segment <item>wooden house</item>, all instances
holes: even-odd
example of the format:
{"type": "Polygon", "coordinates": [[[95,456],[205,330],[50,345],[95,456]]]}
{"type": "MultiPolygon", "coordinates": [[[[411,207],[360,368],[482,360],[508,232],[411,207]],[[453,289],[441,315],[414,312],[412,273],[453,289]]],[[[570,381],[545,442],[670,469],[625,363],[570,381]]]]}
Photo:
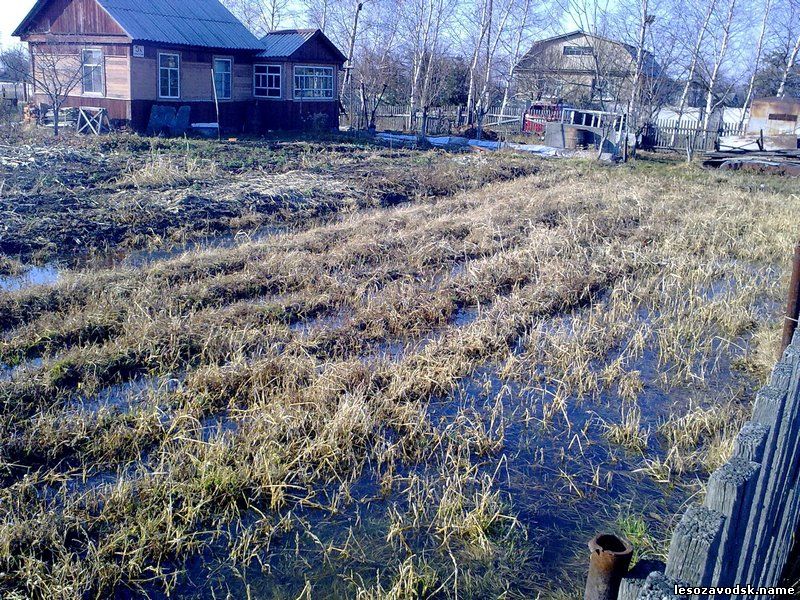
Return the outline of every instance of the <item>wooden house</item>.
{"type": "Polygon", "coordinates": [[[79,73],[70,83],[65,106],[105,107],[112,122],[129,124],[135,130],[145,130],[154,105],[190,106],[192,122],[216,122],[218,110],[220,126],[225,130],[259,132],[273,129],[338,128],[338,77],[346,58],[320,30],[293,30],[272,32],[259,40],[217,0],[39,0],[13,34],[29,44],[36,89],[36,103],[47,103],[46,95],[42,93],[49,65],[67,81],[70,69],[79,73]]]}
{"type": "MultiPolygon", "coordinates": [[[[535,42],[519,62],[516,70],[519,90],[535,101],[557,102],[562,101],[578,106],[602,105],[607,108],[613,108],[614,104],[629,97],[636,70],[637,58],[637,48],[628,44],[578,30],[535,42]]],[[[640,84],[645,84],[660,75],[660,68],[649,51],[643,57],[640,84]]]]}

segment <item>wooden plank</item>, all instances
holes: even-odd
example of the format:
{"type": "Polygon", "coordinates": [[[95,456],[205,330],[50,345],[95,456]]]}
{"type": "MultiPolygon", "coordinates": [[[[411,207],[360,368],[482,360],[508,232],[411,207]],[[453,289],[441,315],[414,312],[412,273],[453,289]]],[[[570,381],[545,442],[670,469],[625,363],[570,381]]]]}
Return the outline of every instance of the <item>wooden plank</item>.
{"type": "Polygon", "coordinates": [[[745,527],[750,513],[760,465],[740,457],[734,457],[710,476],[704,506],[724,516],[723,527],[720,536],[720,547],[710,584],[715,585],[732,586],[736,584],[735,579],[739,564],[745,527]]]}
{"type": "Polygon", "coordinates": [[[748,421],[741,429],[734,443],[734,447],[733,456],[757,463],[761,463],[764,453],[764,448],[767,438],[769,428],[762,424],[748,421]]]}
{"type": "Polygon", "coordinates": [[[656,572],[663,573],[666,567],[662,561],[645,559],[638,561],[635,565],[622,579],[616,600],[636,600],[644,588],[647,578],[651,573],[656,572]]]}
{"type": "Polygon", "coordinates": [[[777,454],[777,462],[771,467],[776,470],[772,491],[772,508],[767,516],[766,530],[771,537],[771,546],[767,554],[768,558],[763,573],[767,584],[777,584],[788,554],[788,548],[798,524],[798,513],[797,498],[800,481],[800,391],[798,390],[800,378],[800,361],[791,347],[784,355],[783,361],[790,361],[794,363],[791,379],[788,383],[786,415],[783,420],[786,425],[782,430],[784,434],[779,440],[779,450],[777,454]]]}
{"type": "Polygon", "coordinates": [[[798,407],[789,405],[787,411],[788,386],[794,366],[784,357],[774,369],[770,383],[759,391],[753,413],[753,420],[770,427],[762,463],[764,467],[760,474],[754,497],[754,502],[743,544],[743,553],[737,575],[738,580],[767,586],[765,579],[767,567],[765,563],[770,550],[770,541],[775,531],[775,516],[769,513],[778,510],[784,493],[787,462],[796,451],[791,448],[790,436],[798,437],[798,407]]]}
{"type": "Polygon", "coordinates": [[[667,577],[694,585],[709,585],[712,581],[719,551],[725,517],[719,512],[703,506],[694,506],[687,509],[674,531],[670,545],[665,573],[667,577]]]}
{"type": "Polygon", "coordinates": [[[684,596],[675,594],[675,586],[680,584],[680,582],[658,571],[653,571],[646,579],[638,596],[638,600],[673,600],[687,598],[684,596]]]}

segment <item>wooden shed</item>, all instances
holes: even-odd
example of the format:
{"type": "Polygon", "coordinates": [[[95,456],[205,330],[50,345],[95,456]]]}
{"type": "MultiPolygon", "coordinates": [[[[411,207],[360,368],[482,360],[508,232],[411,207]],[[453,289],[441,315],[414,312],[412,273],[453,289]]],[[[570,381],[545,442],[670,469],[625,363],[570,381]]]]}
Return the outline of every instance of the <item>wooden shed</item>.
{"type": "MultiPolygon", "coordinates": [[[[57,71],[80,70],[70,88],[65,106],[89,106],[106,108],[113,122],[128,124],[136,130],[145,130],[154,105],[190,106],[192,122],[216,122],[218,109],[222,129],[260,133],[269,129],[338,128],[338,77],[346,58],[320,30],[294,30],[273,32],[259,40],[217,0],[39,0],[13,34],[29,44],[35,79],[43,81],[45,65],[58,63],[57,71]]],[[[46,98],[38,88],[34,94],[37,103],[46,103],[46,98]]]]}

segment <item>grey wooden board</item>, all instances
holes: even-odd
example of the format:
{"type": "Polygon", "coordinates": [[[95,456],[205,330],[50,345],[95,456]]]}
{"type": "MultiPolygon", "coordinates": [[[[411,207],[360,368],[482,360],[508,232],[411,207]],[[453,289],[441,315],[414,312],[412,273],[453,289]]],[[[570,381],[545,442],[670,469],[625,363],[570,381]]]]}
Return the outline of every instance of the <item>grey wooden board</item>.
{"type": "Polygon", "coordinates": [[[793,361],[793,373],[789,384],[786,413],[789,418],[785,436],[780,442],[782,450],[781,463],[773,466],[776,470],[773,510],[769,516],[771,520],[771,534],[775,540],[769,553],[764,574],[767,584],[777,584],[786,560],[785,550],[791,543],[791,537],[796,530],[798,518],[796,498],[798,490],[798,481],[800,477],[800,399],[798,395],[798,379],[800,379],[800,362],[797,355],[788,352],[783,356],[793,361]]]}
{"type": "Polygon", "coordinates": [[[636,600],[644,587],[646,578],[653,572],[664,572],[666,566],[662,561],[654,560],[639,560],[622,580],[619,589],[617,600],[636,600]]]}
{"type": "Polygon", "coordinates": [[[779,435],[781,421],[778,417],[783,414],[786,395],[786,390],[767,385],[758,392],[753,412],[753,421],[769,427],[761,464],[765,467],[760,470],[753,498],[752,508],[745,531],[742,547],[742,555],[736,577],[737,581],[749,581],[751,566],[764,560],[766,549],[762,548],[761,539],[763,532],[759,534],[759,528],[762,518],[770,503],[768,493],[770,473],[775,454],[776,440],[779,435]]]}
{"type": "Polygon", "coordinates": [[[655,571],[650,574],[646,579],[638,596],[638,600],[669,600],[686,598],[684,596],[675,594],[675,587],[678,582],[661,572],[655,571]]]}
{"type": "Polygon", "coordinates": [[[665,573],[668,577],[695,585],[708,585],[712,580],[719,550],[724,521],[723,515],[712,509],[702,506],[691,506],[684,514],[674,531],[670,545],[665,573]]]}
{"type": "Polygon", "coordinates": [[[751,462],[760,463],[763,457],[764,449],[769,429],[768,427],[760,423],[748,421],[741,429],[735,441],[733,455],[751,462]]]}
{"type": "Polygon", "coordinates": [[[770,543],[781,528],[781,521],[788,518],[794,522],[793,518],[786,514],[787,498],[797,479],[797,458],[800,440],[800,408],[794,394],[790,389],[797,367],[796,355],[789,357],[785,354],[782,360],[782,371],[786,371],[786,364],[790,367],[789,376],[784,378],[782,373],[778,382],[786,400],[775,425],[774,451],[772,460],[764,465],[765,492],[755,537],[755,559],[749,564],[747,577],[744,581],[761,585],[772,585],[777,583],[775,572],[777,565],[773,564],[774,547],[770,552],[770,543]]]}
{"type": "Polygon", "coordinates": [[[751,508],[760,465],[739,457],[734,457],[710,476],[705,501],[705,506],[725,516],[720,537],[720,548],[711,581],[701,583],[715,585],[734,585],[742,550],[741,541],[751,508]]]}

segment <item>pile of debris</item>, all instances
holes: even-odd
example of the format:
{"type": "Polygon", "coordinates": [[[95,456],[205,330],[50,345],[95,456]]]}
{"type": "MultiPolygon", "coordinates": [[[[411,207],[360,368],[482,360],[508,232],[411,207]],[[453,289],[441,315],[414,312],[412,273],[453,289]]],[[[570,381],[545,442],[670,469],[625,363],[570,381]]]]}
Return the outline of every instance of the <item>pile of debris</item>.
{"type": "Polygon", "coordinates": [[[800,149],[786,149],[784,150],[742,150],[720,151],[707,153],[703,162],[704,167],[732,170],[742,170],[763,173],[770,173],[788,176],[800,176],[800,149]]]}

